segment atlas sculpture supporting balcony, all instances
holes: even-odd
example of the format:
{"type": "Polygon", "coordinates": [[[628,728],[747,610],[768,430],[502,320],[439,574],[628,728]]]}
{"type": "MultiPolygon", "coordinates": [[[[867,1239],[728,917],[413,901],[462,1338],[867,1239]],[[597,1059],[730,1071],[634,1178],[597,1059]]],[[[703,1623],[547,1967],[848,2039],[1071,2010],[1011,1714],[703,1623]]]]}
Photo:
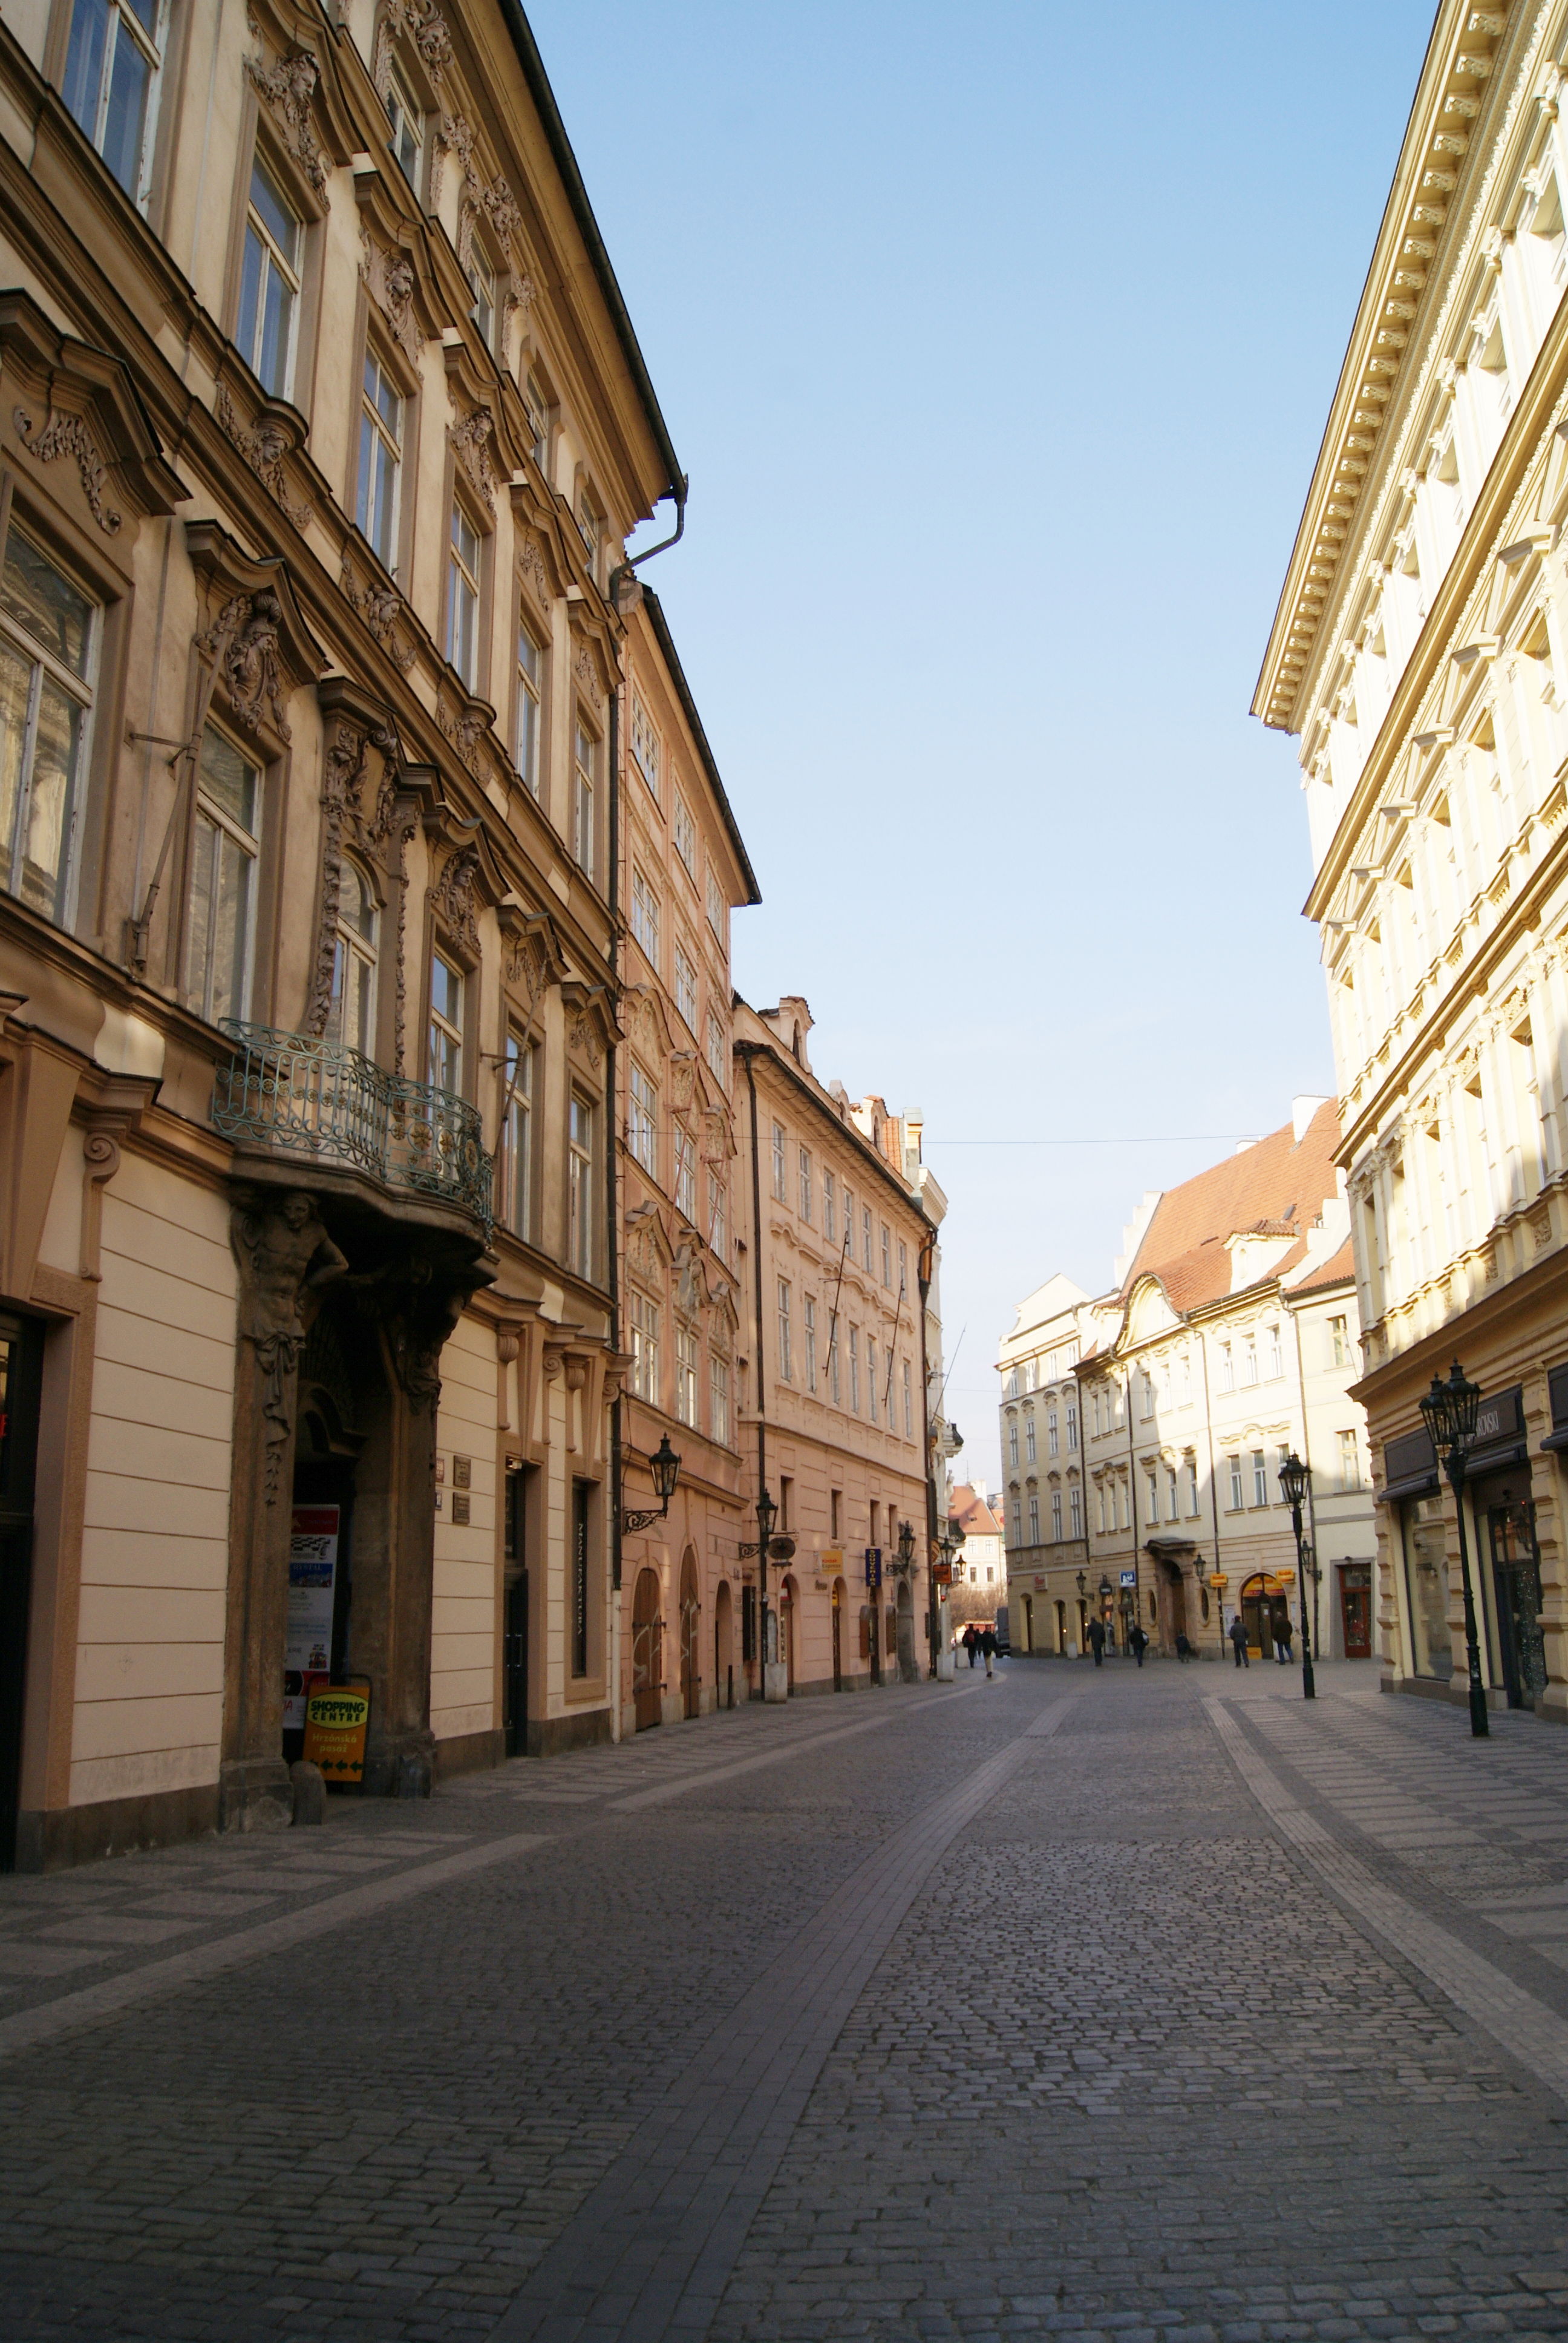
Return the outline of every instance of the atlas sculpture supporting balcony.
{"type": "Polygon", "coordinates": [[[493,1158],[484,1147],[477,1109],[447,1091],[388,1074],[357,1051],[303,1034],[226,1020],[219,1028],[236,1045],[234,1057],[216,1072],[212,1115],[215,1129],[242,1148],[285,1156],[318,1172],[337,1169],[372,1182],[390,1195],[453,1207],[478,1222],[487,1241],[492,1227],[493,1158]]]}

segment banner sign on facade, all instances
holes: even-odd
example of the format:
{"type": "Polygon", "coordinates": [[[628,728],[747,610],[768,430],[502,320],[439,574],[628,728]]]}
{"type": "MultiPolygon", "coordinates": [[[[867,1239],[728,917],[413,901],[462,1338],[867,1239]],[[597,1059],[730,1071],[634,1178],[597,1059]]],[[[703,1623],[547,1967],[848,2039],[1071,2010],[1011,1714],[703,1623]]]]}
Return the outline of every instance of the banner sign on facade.
{"type": "Polygon", "coordinates": [[[299,1505],[293,1507],[286,1638],[284,1729],[301,1730],[307,1725],[307,1674],[327,1674],[331,1665],[331,1646],[341,1511],[336,1504],[299,1505]]]}
{"type": "Polygon", "coordinates": [[[869,1587],[880,1586],[882,1580],[882,1549],[875,1547],[868,1547],[865,1551],[865,1583],[869,1587]]]}

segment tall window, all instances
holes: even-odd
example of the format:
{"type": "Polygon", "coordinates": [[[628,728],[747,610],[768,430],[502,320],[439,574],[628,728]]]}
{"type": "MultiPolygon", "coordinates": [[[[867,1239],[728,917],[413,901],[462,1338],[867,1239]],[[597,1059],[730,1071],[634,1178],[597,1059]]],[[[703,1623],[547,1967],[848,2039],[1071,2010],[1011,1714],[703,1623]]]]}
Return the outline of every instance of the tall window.
{"type": "Polygon", "coordinates": [[[814,1394],[818,1388],[817,1320],[815,1297],[806,1296],[803,1301],[803,1332],[807,1391],[814,1394]]]}
{"type": "Polygon", "coordinates": [[[1082,1537],[1083,1530],[1082,1509],[1082,1493],[1080,1486],[1074,1485],[1070,1490],[1070,1535],[1075,1538],[1082,1537]]]}
{"type": "Polygon", "coordinates": [[[471,246],[467,276],[472,298],[470,315],[487,348],[493,347],[497,312],[497,281],[495,269],[476,237],[471,246]]]}
{"type": "Polygon", "coordinates": [[[778,1284],[778,1371],[782,1381],[793,1381],[791,1290],[788,1281],[779,1280],[778,1284]]]}
{"type": "Polygon", "coordinates": [[[631,887],[631,923],[634,937],[656,970],[659,964],[660,924],[660,907],[658,898],[644,873],[634,866],[631,887]]]}
{"type": "Polygon", "coordinates": [[[1075,1453],[1079,1447],[1079,1422],[1077,1406],[1070,1401],[1066,1404],[1065,1413],[1068,1453],[1075,1453]]]}
{"type": "Polygon", "coordinates": [[[850,1327],[849,1333],[849,1350],[851,1411],[859,1414],[861,1409],[859,1335],[858,1328],[850,1327]]]}
{"type": "Polygon", "coordinates": [[[573,851],[581,869],[591,880],[595,867],[595,807],[598,742],[580,722],[575,727],[573,792],[573,851]]]}
{"type": "Polygon", "coordinates": [[[721,1172],[710,1170],[709,1177],[709,1241],[711,1248],[722,1261],[728,1256],[728,1207],[726,1185],[721,1172]]]}
{"type": "Polygon", "coordinates": [[[824,1239],[829,1244],[837,1244],[836,1216],[836,1184],[834,1172],[824,1170],[822,1181],[822,1223],[824,1239]]]}
{"type": "Polygon", "coordinates": [[[634,760],[656,801],[660,799],[660,746],[658,735],[640,699],[634,695],[631,714],[631,745],[634,760]]]}
{"type": "Polygon", "coordinates": [[[914,1438],[912,1417],[912,1389],[910,1363],[906,1358],[901,1366],[903,1431],[906,1440],[914,1438]]]}
{"type": "Polygon", "coordinates": [[[898,1264],[899,1290],[901,1294],[908,1294],[908,1272],[907,1244],[901,1241],[898,1243],[898,1264]]]}
{"type": "Polygon", "coordinates": [[[1147,1523],[1151,1527],[1158,1525],[1160,1515],[1158,1482],[1153,1472],[1149,1470],[1146,1473],[1147,1504],[1147,1523]]]}
{"type": "MultiPolygon", "coordinates": [[[[1060,1542],[1062,1534],[1062,1513],[1061,1492],[1054,1489],[1051,1493],[1051,1534],[1053,1542],[1060,1542]]],[[[1030,1544],[1038,1544],[1040,1541],[1039,1495],[1031,1493],[1029,1501],[1030,1544]]]]}
{"type": "Polygon", "coordinates": [[[594,1231],[595,1227],[594,1177],[595,1109],[591,1101],[574,1091],[570,1102],[568,1141],[568,1261],[573,1270],[583,1278],[593,1277],[595,1256],[594,1231]]]}
{"type": "Polygon", "coordinates": [[[1197,1514],[1199,1508],[1199,1492],[1197,1464],[1194,1457],[1190,1455],[1185,1459],[1183,1467],[1186,1487],[1186,1512],[1190,1517],[1197,1514]]]}
{"type": "Polygon", "coordinates": [[[865,1270],[869,1275],[873,1268],[873,1217],[869,1206],[862,1207],[861,1216],[862,1236],[862,1260],[865,1270]]]}
{"type": "Polygon", "coordinates": [[[707,1024],[707,1058],[713,1078],[723,1087],[728,1088],[728,1057],[724,1030],[719,1019],[710,1015],[707,1024]]]}
{"type": "Polygon", "coordinates": [[[529,628],[519,621],[517,640],[517,699],[514,762],[518,775],[536,800],[540,795],[540,762],[542,657],[540,648],[529,628]]]}
{"type": "Polygon", "coordinates": [[[1239,1454],[1231,1454],[1227,1459],[1229,1473],[1231,1510],[1238,1511],[1243,1508],[1244,1499],[1242,1468],[1239,1454]]]}
{"type": "Polygon", "coordinates": [[[368,348],[364,361],[360,423],[358,477],[356,517],[358,527],[384,566],[390,570],[395,567],[399,491],[404,435],[404,403],[381,359],[368,348]]]}
{"type": "Polygon", "coordinates": [[[459,503],[454,502],[451,512],[449,538],[446,655],[467,688],[473,691],[477,686],[479,639],[480,549],[478,534],[459,503]]]}
{"type": "Polygon", "coordinates": [[[326,1038],[367,1055],[374,1055],[376,986],[379,912],[367,875],[352,861],[345,861],[341,873],[331,993],[326,1038]]]}
{"type": "Polygon", "coordinates": [[[725,940],[725,902],[723,891],[715,871],[710,867],[707,874],[706,906],[709,923],[721,945],[725,940]]]}
{"type": "Polygon", "coordinates": [[[439,949],[432,953],[431,969],[427,1080],[435,1088],[460,1096],[463,1085],[463,1030],[464,975],[439,949]]]}
{"type": "Polygon", "coordinates": [[[303,226],[259,158],[253,166],[243,255],[236,341],[266,393],[284,399],[290,395],[300,279],[299,267],[303,226]]]}
{"type": "Polygon", "coordinates": [[[1338,1369],[1350,1363],[1347,1318],[1342,1315],[1330,1318],[1328,1327],[1332,1364],[1338,1369]]]}
{"type": "Polygon", "coordinates": [[[578,533],[584,548],[589,575],[598,582],[599,559],[605,531],[605,523],[587,492],[579,499],[576,518],[578,533]]]}
{"type": "MultiPolygon", "coordinates": [[[[1012,1531],[1012,1543],[1015,1546],[1022,1544],[1022,1515],[1021,1500],[1015,1498],[1012,1503],[1010,1510],[1012,1531]]],[[[957,1572],[961,1573],[963,1565],[960,1562],[956,1567],[957,1572]]]]}
{"type": "Polygon", "coordinates": [[[836,1317],[830,1320],[828,1344],[828,1363],[830,1398],[835,1406],[841,1406],[840,1373],[840,1339],[836,1317]]]}
{"type": "Polygon", "coordinates": [[[1265,1506],[1269,1502],[1269,1492],[1266,1456],[1264,1452],[1255,1451],[1251,1453],[1252,1494],[1253,1506],[1265,1506]]]}
{"type": "Polygon", "coordinates": [[[803,1222],[809,1223],[813,1216],[813,1181],[812,1161],[809,1151],[802,1146],[798,1151],[799,1212],[803,1222]]]}
{"type": "Polygon", "coordinates": [[[532,1234],[532,1123],[536,1051],[513,1029],[508,1031],[503,1071],[503,1212],[508,1227],[525,1239],[532,1234]]]}
{"type": "Polygon", "coordinates": [[[697,868],[697,833],[695,821],[690,809],[683,798],[677,792],[672,822],[673,841],[682,862],[689,875],[695,880],[697,868]]]}
{"type": "Polygon", "coordinates": [[[1221,1392],[1229,1392],[1234,1388],[1234,1364],[1232,1346],[1230,1342],[1222,1342],[1220,1347],[1218,1386],[1221,1392]]]}
{"type": "Polygon", "coordinates": [[[95,607],[32,541],[14,526],[7,534],[0,578],[0,886],[58,923],[65,916],[72,849],[84,770],[99,631],[95,607]]]}
{"type": "Polygon", "coordinates": [[[709,1435],[718,1444],[728,1445],[730,1433],[729,1419],[729,1375],[728,1363],[717,1358],[709,1358],[709,1435]]]}
{"type": "MultiPolygon", "coordinates": [[[[694,1035],[698,1029],[697,975],[695,966],[683,946],[678,943],[674,951],[674,972],[676,1002],[678,1012],[694,1035]]],[[[711,1059],[711,1027],[709,1040],[709,1055],[711,1059]]]]}
{"type": "Polygon", "coordinates": [[[698,1423],[698,1342],[694,1330],[678,1322],[675,1338],[676,1369],[676,1413],[682,1423],[695,1429],[698,1423]]]}
{"type": "Polygon", "coordinates": [[[630,1291],[628,1312],[632,1355],[631,1382],[634,1395],[655,1405],[659,1400],[659,1307],[655,1302],[634,1288],[630,1291]]]}
{"type": "Polygon", "coordinates": [[[137,203],[145,202],[150,171],[153,116],[166,23],[165,0],[75,0],[62,94],[65,106],[126,193],[137,203]]]}
{"type": "Polygon", "coordinates": [[[776,1121],[772,1124],[771,1141],[771,1180],[773,1199],[783,1202],[787,1196],[786,1179],[786,1134],[782,1125],[776,1121]]]}
{"type": "Polygon", "coordinates": [[[843,1193],[843,1247],[851,1263],[853,1260],[855,1210],[853,1192],[846,1185],[843,1193]]]}
{"type": "Polygon", "coordinates": [[[881,1281],[885,1287],[891,1288],[891,1241],[890,1229],[884,1222],[880,1228],[880,1266],[881,1281]]]}
{"type": "Polygon", "coordinates": [[[1025,1411],[1024,1423],[1025,1458],[1027,1462],[1032,1463],[1038,1460],[1037,1425],[1032,1407],[1025,1411]]]}
{"type": "Polygon", "coordinates": [[[1020,1462],[1019,1452],[1019,1429],[1016,1417],[1010,1416],[1008,1423],[1008,1445],[1010,1468],[1016,1469],[1020,1462]]]}
{"type": "Polygon", "coordinates": [[[193,1009],[210,1021],[246,1016],[251,968],[259,831],[260,772],[226,737],[209,727],[204,734],[197,773],[186,962],[187,991],[193,1009]]]}
{"type": "Polygon", "coordinates": [[[656,1168],[658,1091],[651,1079],[636,1061],[632,1061],[629,1072],[628,1141],[630,1152],[648,1172],[654,1174],[656,1168]]]}
{"type": "Polygon", "coordinates": [[[675,1197],[678,1209],[694,1225],[697,1218],[697,1151],[695,1139],[689,1131],[678,1125],[675,1133],[675,1197]]]}
{"type": "Polygon", "coordinates": [[[869,1421],[874,1424],[879,1422],[878,1403],[878,1382],[879,1376],[877,1346],[873,1339],[868,1333],[866,1349],[867,1356],[868,1407],[869,1421]]]}
{"type": "Polygon", "coordinates": [[[1052,1458],[1058,1455],[1060,1445],[1060,1435],[1058,1412],[1053,1405],[1048,1410],[1047,1423],[1048,1453],[1052,1458]]]}
{"type": "Polygon", "coordinates": [[[417,195],[423,196],[424,117],[401,75],[394,68],[385,99],[391,136],[388,142],[404,173],[417,195]]]}
{"type": "Polygon", "coordinates": [[[1254,1385],[1258,1381],[1258,1360],[1255,1340],[1250,1336],[1243,1341],[1241,1357],[1241,1380],[1244,1387],[1254,1385]]]}
{"type": "Polygon", "coordinates": [[[1361,1469],[1357,1435],[1353,1429],[1340,1431],[1338,1436],[1340,1484],[1342,1491],[1349,1493],[1358,1491],[1361,1486],[1361,1469]]]}
{"type": "Polygon", "coordinates": [[[548,402],[542,386],[531,372],[525,377],[522,387],[530,453],[540,470],[548,470],[548,402]]]}
{"type": "Polygon", "coordinates": [[[1264,1375],[1271,1379],[1283,1374],[1283,1365],[1280,1325],[1274,1322],[1265,1328],[1264,1375]]]}
{"type": "Polygon", "coordinates": [[[1179,1519],[1179,1503],[1177,1473],[1173,1468],[1166,1467],[1167,1491],[1167,1520],[1174,1523],[1179,1519]]]}

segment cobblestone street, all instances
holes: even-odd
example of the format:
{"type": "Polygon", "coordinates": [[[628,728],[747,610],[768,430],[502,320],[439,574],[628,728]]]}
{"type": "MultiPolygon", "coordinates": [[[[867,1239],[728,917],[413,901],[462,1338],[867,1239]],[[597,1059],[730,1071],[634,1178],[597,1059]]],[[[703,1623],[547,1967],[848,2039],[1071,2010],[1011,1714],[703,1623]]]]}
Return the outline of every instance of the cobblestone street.
{"type": "Polygon", "coordinates": [[[699,2337],[742,2343],[845,2337],[1320,2338],[1568,2331],[1568,1736],[1508,1714],[1478,1745],[1459,1709],[1379,1697],[1370,1668],[1326,1668],[1309,1709],[1294,1671],[1013,1661],[999,1677],[718,1717],[604,1750],[457,1782],[427,1805],[336,1804],[323,1831],[199,1845],[0,1885],[3,2333],[18,2343],[75,2336],[218,2343],[699,2337]]]}

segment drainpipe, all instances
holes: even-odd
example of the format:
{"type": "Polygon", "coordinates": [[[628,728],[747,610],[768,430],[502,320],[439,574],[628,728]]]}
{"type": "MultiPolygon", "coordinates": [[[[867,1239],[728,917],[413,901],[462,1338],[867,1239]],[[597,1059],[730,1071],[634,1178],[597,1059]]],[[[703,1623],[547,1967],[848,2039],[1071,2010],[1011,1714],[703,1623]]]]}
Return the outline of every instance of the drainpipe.
{"type": "Polygon", "coordinates": [[[1313,1652],[1320,1660],[1325,1657],[1320,1636],[1319,1597],[1322,1565],[1319,1554],[1310,1447],[1310,1432],[1306,1400],[1300,1317],[1294,1307],[1288,1303],[1282,1291],[1280,1302],[1290,1316],[1293,1329],[1302,1421],[1302,1458],[1308,1469],[1307,1497],[1308,1523],[1312,1553],[1312,1634],[1313,1652]]]}
{"type": "MultiPolygon", "coordinates": [[[[754,1066],[760,1046],[752,1042],[735,1045],[745,1064],[749,1101],[751,1173],[754,1248],[754,1332],[753,1353],[755,1400],[757,1422],[757,1466],[759,1496],[766,1486],[766,1437],[763,1366],[763,1285],[759,1124],[759,1111],[754,1066]]],[[[767,1552],[759,1543],[758,1691],[765,1699],[767,1684],[767,1552]]]]}
{"type": "MultiPolygon", "coordinates": [[[[1221,1570],[1212,1421],[1209,1383],[1206,1332],[1200,1329],[1200,1352],[1203,1375],[1205,1432],[1208,1453],[1213,1553],[1214,1575],[1222,1575],[1221,1570]]],[[[1222,1664],[1225,1655],[1224,1589],[1216,1589],[1219,1626],[1219,1657],[1222,1664]]]]}
{"type": "MultiPolygon", "coordinates": [[[[612,1743],[621,1738],[622,1540],[622,1400],[618,1389],[611,1412],[610,1495],[610,1578],[611,1598],[609,1670],[612,1743]]],[[[618,1267],[619,1197],[619,1137],[617,1049],[612,1038],[607,1049],[606,1193],[608,1242],[608,1283],[611,1342],[618,1354],[621,1348],[618,1267]]],[[[608,882],[611,920],[609,950],[612,998],[619,985],[618,880],[619,844],[619,686],[611,692],[608,711],[608,882]]]]}
{"type": "Polygon", "coordinates": [[[636,570],[646,561],[673,548],[683,538],[689,489],[689,477],[683,474],[674,492],[676,509],[676,528],[670,536],[638,554],[624,560],[610,572],[608,587],[608,598],[613,608],[618,608],[618,596],[622,579],[634,578],[636,570]]]}

